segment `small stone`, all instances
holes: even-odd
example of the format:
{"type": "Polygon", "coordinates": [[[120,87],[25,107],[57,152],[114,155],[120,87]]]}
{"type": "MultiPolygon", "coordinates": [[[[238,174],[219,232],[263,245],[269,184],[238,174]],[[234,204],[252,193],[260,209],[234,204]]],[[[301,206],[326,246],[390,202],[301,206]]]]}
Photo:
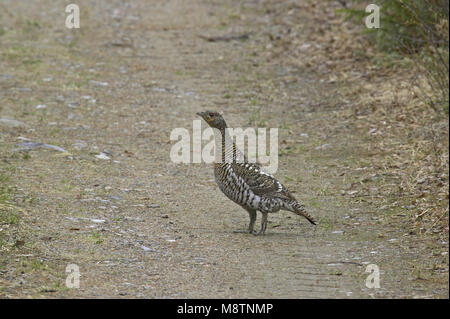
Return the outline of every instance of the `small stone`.
{"type": "Polygon", "coordinates": [[[0,127],[4,126],[6,127],[15,128],[24,127],[28,127],[28,125],[24,123],[17,120],[4,118],[0,118],[0,127]]]}
{"type": "Polygon", "coordinates": [[[91,219],[92,222],[97,223],[103,223],[106,221],[102,219],[91,219]]]}
{"type": "Polygon", "coordinates": [[[0,81],[4,81],[8,80],[13,79],[13,76],[7,74],[4,74],[0,75],[0,81]]]}
{"type": "Polygon", "coordinates": [[[71,108],[75,108],[80,105],[79,104],[78,102],[77,102],[71,102],[66,105],[71,108]]]}
{"type": "Polygon", "coordinates": [[[318,146],[314,149],[317,150],[323,150],[330,149],[331,147],[331,145],[329,144],[324,144],[319,146],[318,146]]]}
{"type": "Polygon", "coordinates": [[[76,142],[72,144],[72,147],[77,150],[81,150],[87,147],[89,145],[84,141],[76,141],[76,142]]]}
{"type": "Polygon", "coordinates": [[[68,152],[64,149],[58,146],[53,145],[44,143],[37,143],[29,141],[30,142],[26,142],[17,144],[17,146],[21,146],[20,147],[13,150],[14,151],[27,151],[29,150],[41,148],[50,149],[64,153],[66,153],[68,152]]]}
{"type": "Polygon", "coordinates": [[[97,81],[93,80],[91,80],[90,79],[89,84],[95,85],[93,86],[104,87],[110,85],[106,82],[97,81]]]}
{"type": "Polygon", "coordinates": [[[310,46],[311,48],[311,44],[309,43],[305,43],[301,45],[300,48],[301,51],[306,51],[310,46]]]}
{"type": "Polygon", "coordinates": [[[109,157],[104,153],[100,153],[97,155],[95,155],[96,158],[105,160],[109,160],[111,158],[109,157]]]}
{"type": "Polygon", "coordinates": [[[73,113],[69,113],[67,117],[68,120],[79,120],[80,118],[79,116],[73,113]]]}

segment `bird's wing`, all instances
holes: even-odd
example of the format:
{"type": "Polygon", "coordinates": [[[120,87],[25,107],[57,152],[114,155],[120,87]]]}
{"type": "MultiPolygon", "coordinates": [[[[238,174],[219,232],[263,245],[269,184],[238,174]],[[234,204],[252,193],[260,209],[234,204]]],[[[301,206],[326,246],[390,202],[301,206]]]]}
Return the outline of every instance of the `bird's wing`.
{"type": "Polygon", "coordinates": [[[256,195],[261,196],[265,196],[276,197],[282,199],[289,199],[287,200],[295,199],[289,192],[276,178],[269,174],[262,171],[259,165],[252,163],[232,163],[231,166],[236,175],[242,178],[252,191],[256,195]]]}

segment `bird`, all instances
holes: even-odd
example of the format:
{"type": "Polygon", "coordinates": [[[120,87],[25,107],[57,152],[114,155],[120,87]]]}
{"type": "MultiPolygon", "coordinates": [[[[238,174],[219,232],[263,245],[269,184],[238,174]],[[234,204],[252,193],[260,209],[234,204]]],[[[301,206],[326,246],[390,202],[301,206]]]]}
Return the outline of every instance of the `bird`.
{"type": "Polygon", "coordinates": [[[311,224],[316,225],[315,219],[307,213],[303,205],[299,203],[286,187],[279,182],[274,176],[264,171],[258,163],[250,163],[246,157],[236,146],[227,129],[228,127],[224,119],[221,114],[215,111],[196,112],[214,131],[215,137],[215,155],[214,170],[215,180],[221,191],[230,199],[245,209],[249,213],[250,221],[248,228],[245,232],[256,235],[264,235],[267,227],[268,218],[268,214],[277,212],[280,210],[286,210],[306,218],[311,224]],[[254,228],[257,216],[257,211],[262,212],[261,227],[259,232],[254,232],[254,228]]]}

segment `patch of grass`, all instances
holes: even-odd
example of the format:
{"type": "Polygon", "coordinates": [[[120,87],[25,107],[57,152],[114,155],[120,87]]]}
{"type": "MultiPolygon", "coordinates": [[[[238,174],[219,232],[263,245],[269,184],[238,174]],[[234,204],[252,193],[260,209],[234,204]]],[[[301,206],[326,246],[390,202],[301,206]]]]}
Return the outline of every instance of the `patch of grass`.
{"type": "Polygon", "coordinates": [[[22,62],[26,59],[32,59],[34,55],[34,49],[26,47],[20,46],[14,46],[12,47],[8,47],[4,49],[1,53],[1,55],[5,60],[14,61],[22,61],[22,62]]]}
{"type": "Polygon", "coordinates": [[[70,192],[77,187],[73,184],[71,180],[65,179],[61,181],[61,184],[63,184],[59,187],[62,192],[70,192]]]}
{"type": "MultiPolygon", "coordinates": [[[[3,247],[7,245],[7,242],[4,240],[2,235],[0,235],[0,251],[1,251],[3,247]]],[[[0,269],[2,268],[0,264],[0,269]]]]}
{"type": "Polygon", "coordinates": [[[28,258],[22,260],[20,266],[22,266],[15,271],[20,272],[29,272],[40,271],[44,271],[48,270],[48,266],[44,261],[34,258],[28,259],[28,258]]]}
{"type": "Polygon", "coordinates": [[[250,105],[255,106],[259,103],[258,102],[257,99],[253,98],[251,98],[250,100],[249,98],[250,105]]]}
{"type": "Polygon", "coordinates": [[[0,216],[0,225],[6,225],[4,224],[11,225],[17,225],[19,222],[19,217],[17,214],[10,212],[4,211],[0,216]]]}
{"type": "Polygon", "coordinates": [[[42,62],[40,59],[28,59],[24,60],[21,62],[25,65],[29,65],[38,64],[42,62]]]}
{"type": "Polygon", "coordinates": [[[317,208],[321,207],[321,203],[318,201],[315,200],[313,201],[308,202],[308,205],[311,207],[317,208]]]}
{"type": "Polygon", "coordinates": [[[2,207],[2,203],[5,206],[10,198],[13,191],[13,187],[9,186],[8,183],[10,179],[8,174],[9,174],[14,170],[10,169],[6,169],[7,168],[3,169],[4,174],[0,169],[0,208],[2,207]]]}
{"type": "Polygon", "coordinates": [[[6,164],[8,165],[0,165],[0,227],[2,230],[0,233],[0,250],[3,252],[7,252],[11,247],[11,232],[15,232],[19,224],[20,218],[17,212],[18,208],[14,206],[11,199],[14,189],[10,184],[10,176],[15,172],[15,168],[13,166],[6,164]]]}
{"type": "Polygon", "coordinates": [[[49,131],[49,135],[52,137],[58,136],[61,130],[58,128],[54,128],[49,131]]]}
{"type": "Polygon", "coordinates": [[[24,33],[29,33],[37,30],[41,28],[41,24],[37,21],[33,20],[26,20],[23,26],[23,29],[24,33]]]}
{"type": "Polygon", "coordinates": [[[325,230],[329,230],[333,228],[333,224],[334,224],[332,220],[327,217],[323,217],[322,219],[321,217],[317,224],[318,226],[319,227],[325,230]]]}
{"type": "Polygon", "coordinates": [[[309,151],[309,147],[306,146],[308,145],[302,144],[294,144],[296,145],[291,145],[281,148],[280,147],[279,154],[281,156],[285,156],[295,154],[303,154],[309,151]]]}
{"type": "Polygon", "coordinates": [[[390,53],[376,55],[373,59],[377,68],[395,68],[402,67],[411,66],[412,64],[411,60],[408,59],[396,52],[388,52],[390,53]]]}
{"type": "MultiPolygon", "coordinates": [[[[267,126],[267,120],[262,116],[261,115],[261,109],[260,107],[258,108],[253,109],[249,117],[249,125],[256,128],[257,127],[258,127],[262,128],[267,126]]],[[[255,99],[251,99],[251,97],[249,100],[252,105],[255,106],[256,104],[257,103],[255,99]]]]}
{"type": "MultiPolygon", "coordinates": [[[[380,7],[380,28],[362,28],[363,32],[377,45],[381,55],[377,55],[374,59],[378,66],[381,61],[388,69],[392,66],[406,68],[413,65],[417,71],[417,76],[411,83],[418,89],[423,100],[438,113],[445,112],[448,116],[449,93],[449,0],[412,0],[408,1],[398,0],[378,0],[373,2],[380,7]],[[407,61],[407,65],[402,65],[402,61],[407,61]]],[[[368,1],[358,0],[356,6],[339,10],[347,15],[348,19],[354,19],[359,23],[368,15],[360,4],[367,5],[368,1]]]]}
{"type": "Polygon", "coordinates": [[[67,287],[62,283],[63,282],[59,280],[49,286],[43,286],[39,288],[39,292],[42,293],[61,292],[67,291],[71,289],[67,287]]]}
{"type": "Polygon", "coordinates": [[[89,242],[91,242],[95,244],[102,244],[104,241],[104,235],[97,231],[94,231],[85,236],[85,240],[89,242]]]}

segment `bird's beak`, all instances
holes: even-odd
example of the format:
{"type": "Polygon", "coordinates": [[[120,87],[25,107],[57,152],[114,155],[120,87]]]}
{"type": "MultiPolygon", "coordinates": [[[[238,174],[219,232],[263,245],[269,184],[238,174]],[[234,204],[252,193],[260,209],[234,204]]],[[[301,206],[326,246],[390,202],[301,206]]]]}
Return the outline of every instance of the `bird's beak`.
{"type": "Polygon", "coordinates": [[[196,114],[202,117],[204,117],[205,113],[206,112],[197,112],[196,114]]]}

